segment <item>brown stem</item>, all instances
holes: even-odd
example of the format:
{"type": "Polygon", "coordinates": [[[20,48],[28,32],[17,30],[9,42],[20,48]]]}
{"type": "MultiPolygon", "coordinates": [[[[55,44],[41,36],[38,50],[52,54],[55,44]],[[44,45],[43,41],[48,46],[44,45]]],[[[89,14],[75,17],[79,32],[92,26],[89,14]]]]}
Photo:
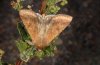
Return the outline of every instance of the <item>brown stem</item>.
{"type": "Polygon", "coordinates": [[[42,4],[41,2],[40,10],[40,14],[45,14],[44,9],[45,11],[47,0],[41,0],[42,4]]]}
{"type": "Polygon", "coordinates": [[[22,65],[23,63],[23,61],[19,60],[17,60],[15,65],[22,65]]]}

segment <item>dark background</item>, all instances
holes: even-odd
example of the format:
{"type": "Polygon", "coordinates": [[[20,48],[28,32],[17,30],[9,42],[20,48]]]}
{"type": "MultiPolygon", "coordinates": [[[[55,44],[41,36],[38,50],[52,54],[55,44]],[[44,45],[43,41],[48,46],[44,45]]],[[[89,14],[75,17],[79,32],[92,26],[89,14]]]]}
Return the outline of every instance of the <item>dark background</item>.
{"type": "MultiPolygon", "coordinates": [[[[38,60],[37,58],[33,58],[28,64],[29,65],[100,65],[100,0],[68,0],[68,4],[61,9],[58,13],[68,14],[72,16],[73,16],[73,20],[68,28],[65,29],[60,36],[63,42],[63,44],[58,46],[59,53],[57,54],[53,57],[44,58],[44,60],[38,60]]],[[[16,46],[15,41],[16,40],[20,37],[19,36],[16,25],[17,25],[18,13],[12,8],[10,4],[11,0],[0,0],[0,49],[2,49],[6,52],[5,53],[2,59],[4,62],[13,63],[14,63],[19,56],[18,54],[19,54],[18,50],[16,46]]],[[[37,6],[39,4],[35,3],[33,5],[37,6]]],[[[34,11],[34,8],[33,9],[34,11]]]]}

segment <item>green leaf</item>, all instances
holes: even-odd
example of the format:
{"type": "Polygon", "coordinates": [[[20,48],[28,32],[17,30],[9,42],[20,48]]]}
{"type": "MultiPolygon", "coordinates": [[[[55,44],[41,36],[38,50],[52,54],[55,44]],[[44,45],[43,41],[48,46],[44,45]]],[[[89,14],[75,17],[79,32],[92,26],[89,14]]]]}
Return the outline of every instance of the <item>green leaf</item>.
{"type": "Polygon", "coordinates": [[[35,51],[35,48],[34,47],[30,47],[30,48],[26,50],[21,53],[20,54],[21,61],[22,59],[24,62],[28,62],[33,56],[35,51]]]}
{"type": "Polygon", "coordinates": [[[58,4],[59,2],[61,6],[65,6],[63,5],[67,4],[67,0],[48,0],[47,3],[47,8],[45,10],[46,14],[55,14],[60,10],[60,6],[58,6],[58,4]]]}
{"type": "Polygon", "coordinates": [[[21,40],[17,40],[19,41],[16,41],[16,44],[20,52],[20,53],[24,51],[31,46],[29,45],[25,42],[21,40]]]}
{"type": "Polygon", "coordinates": [[[59,4],[62,6],[66,5],[68,2],[65,0],[64,0],[59,4]]]}
{"type": "Polygon", "coordinates": [[[23,8],[22,3],[24,1],[20,0],[19,0],[13,8],[18,11],[22,9],[23,8]]]}
{"type": "Polygon", "coordinates": [[[19,22],[17,25],[17,28],[21,37],[21,38],[23,41],[27,40],[31,40],[30,35],[29,35],[24,27],[23,23],[19,22]]]}
{"type": "Polygon", "coordinates": [[[45,57],[44,51],[42,50],[38,50],[35,52],[35,56],[39,58],[40,60],[44,57],[45,57]]]}

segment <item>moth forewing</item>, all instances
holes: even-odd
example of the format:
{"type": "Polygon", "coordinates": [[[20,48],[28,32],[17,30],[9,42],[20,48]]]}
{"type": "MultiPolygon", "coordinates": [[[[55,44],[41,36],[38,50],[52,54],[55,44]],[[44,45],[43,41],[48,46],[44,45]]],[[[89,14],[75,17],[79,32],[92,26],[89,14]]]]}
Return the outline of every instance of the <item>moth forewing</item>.
{"type": "MultiPolygon", "coordinates": [[[[38,38],[38,30],[37,26],[38,22],[38,17],[37,16],[33,11],[29,10],[20,10],[19,14],[21,19],[22,19],[22,21],[29,34],[32,39],[32,42],[35,43],[36,43],[36,41],[38,38]]],[[[33,43],[33,45],[34,45],[34,44],[33,43]]]]}
{"type": "Polygon", "coordinates": [[[52,23],[51,27],[49,28],[47,33],[46,34],[45,38],[44,39],[46,42],[45,46],[46,44],[47,46],[51,44],[49,43],[57,36],[69,25],[72,20],[72,17],[68,15],[58,14],[60,15],[56,15],[51,19],[50,23],[52,23]]]}

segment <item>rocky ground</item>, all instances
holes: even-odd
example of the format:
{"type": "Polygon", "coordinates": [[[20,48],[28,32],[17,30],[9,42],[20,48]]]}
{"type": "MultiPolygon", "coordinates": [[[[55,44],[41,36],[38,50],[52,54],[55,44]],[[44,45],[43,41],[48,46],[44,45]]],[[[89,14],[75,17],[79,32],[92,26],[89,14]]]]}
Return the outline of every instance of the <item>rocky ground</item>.
{"type": "MultiPolygon", "coordinates": [[[[59,53],[57,54],[53,57],[46,58],[43,60],[39,60],[35,58],[31,60],[28,64],[29,65],[100,65],[100,32],[100,0],[68,0],[68,5],[64,6],[59,13],[61,13],[68,14],[73,16],[73,20],[70,26],[64,30],[60,36],[63,42],[63,44],[58,46],[59,53]]],[[[2,49],[6,52],[5,53],[3,57],[3,61],[6,62],[10,63],[14,63],[19,56],[18,54],[19,54],[18,50],[16,46],[15,41],[16,40],[20,37],[19,36],[16,25],[17,25],[17,22],[16,17],[18,17],[17,14],[14,9],[10,6],[10,0],[1,0],[0,3],[0,49],[2,49]]]]}

